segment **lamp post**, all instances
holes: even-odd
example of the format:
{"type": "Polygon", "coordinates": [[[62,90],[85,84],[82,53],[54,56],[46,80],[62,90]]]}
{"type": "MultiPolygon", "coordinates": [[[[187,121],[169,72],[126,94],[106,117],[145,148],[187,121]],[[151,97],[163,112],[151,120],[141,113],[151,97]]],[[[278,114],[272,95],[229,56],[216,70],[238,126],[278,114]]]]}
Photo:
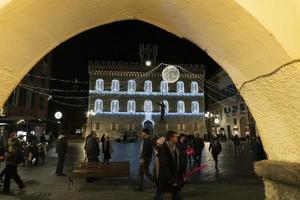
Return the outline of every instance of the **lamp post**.
{"type": "Polygon", "coordinates": [[[94,114],[96,113],[92,110],[91,110],[87,112],[87,116],[90,122],[90,133],[92,130],[93,125],[92,122],[92,116],[96,115],[94,114]]]}
{"type": "Polygon", "coordinates": [[[55,112],[54,116],[57,121],[58,125],[58,134],[60,134],[61,128],[61,123],[60,119],[61,119],[63,115],[62,114],[60,111],[56,111],[58,112],[55,112]]]}

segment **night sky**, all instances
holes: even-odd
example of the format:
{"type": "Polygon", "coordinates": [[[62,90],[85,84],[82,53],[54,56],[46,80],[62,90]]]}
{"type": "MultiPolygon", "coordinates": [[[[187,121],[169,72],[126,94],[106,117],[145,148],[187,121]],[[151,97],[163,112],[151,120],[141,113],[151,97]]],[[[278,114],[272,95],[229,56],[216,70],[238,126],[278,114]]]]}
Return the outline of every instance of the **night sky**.
{"type": "MultiPolygon", "coordinates": [[[[135,62],[140,62],[139,51],[139,44],[154,44],[158,45],[158,63],[162,62],[169,63],[204,64],[206,67],[206,74],[209,76],[221,68],[203,51],[195,45],[187,40],[178,37],[161,29],[146,23],[138,21],[122,21],[98,27],[82,33],[68,40],[53,50],[53,56],[52,77],[71,80],[88,81],[88,60],[103,60],[135,62]]],[[[64,114],[64,121],[69,123],[63,123],[63,128],[66,128],[66,124],[72,127],[84,123],[85,119],[83,114],[87,112],[87,107],[77,108],[62,106],[52,102],[50,105],[50,113],[60,109],[64,114]]],[[[77,84],[79,85],[61,83],[57,82],[51,82],[51,88],[68,89],[75,89],[88,90],[88,84],[77,84]]],[[[64,102],[75,104],[87,104],[87,101],[58,99],[64,102]]],[[[60,93],[57,95],[82,96],[88,96],[88,93],[74,94],[69,93],[65,94],[60,93]]]]}

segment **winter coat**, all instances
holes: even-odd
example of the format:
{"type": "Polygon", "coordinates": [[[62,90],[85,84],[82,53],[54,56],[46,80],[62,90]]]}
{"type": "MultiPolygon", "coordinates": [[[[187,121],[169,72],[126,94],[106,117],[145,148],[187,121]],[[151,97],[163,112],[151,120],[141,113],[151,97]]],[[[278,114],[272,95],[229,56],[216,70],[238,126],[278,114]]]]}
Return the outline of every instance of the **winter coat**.
{"type": "Polygon", "coordinates": [[[16,138],[10,138],[8,142],[8,148],[6,160],[6,163],[12,165],[17,165],[23,162],[24,162],[24,155],[22,149],[22,147],[20,141],[16,138]]]}
{"type": "Polygon", "coordinates": [[[142,142],[143,142],[143,146],[142,151],[140,157],[140,159],[142,159],[146,161],[151,161],[153,154],[153,143],[151,139],[149,138],[151,137],[145,137],[142,142]]]}
{"type": "Polygon", "coordinates": [[[209,146],[209,150],[213,155],[217,155],[221,153],[222,151],[222,147],[220,142],[219,139],[216,139],[211,141],[209,146]]]}
{"type": "Polygon", "coordinates": [[[62,137],[57,140],[56,149],[56,153],[62,155],[66,154],[67,152],[68,147],[68,143],[67,138],[63,137],[62,137]]]}
{"type": "Polygon", "coordinates": [[[104,141],[102,144],[102,153],[107,153],[112,154],[113,153],[113,149],[110,141],[104,141]]]}
{"type": "Polygon", "coordinates": [[[179,152],[180,162],[181,162],[180,165],[181,166],[183,171],[186,171],[187,161],[188,160],[187,157],[187,145],[184,141],[183,144],[180,140],[177,144],[177,148],[179,152]]]}
{"type": "Polygon", "coordinates": [[[195,138],[194,141],[193,145],[194,147],[195,155],[199,155],[201,154],[204,147],[204,142],[202,138],[195,138]]]}
{"type": "Polygon", "coordinates": [[[87,157],[90,158],[98,158],[100,152],[99,145],[96,139],[97,138],[92,137],[89,137],[86,142],[86,146],[85,148],[87,157]]]}
{"type": "Polygon", "coordinates": [[[167,192],[180,191],[183,186],[183,178],[182,180],[183,175],[180,169],[183,169],[180,165],[180,157],[179,152],[176,147],[174,154],[171,150],[168,144],[165,142],[162,146],[160,150],[158,155],[159,161],[159,165],[158,184],[159,190],[162,192],[167,192]],[[177,186],[173,186],[176,182],[177,186]]]}

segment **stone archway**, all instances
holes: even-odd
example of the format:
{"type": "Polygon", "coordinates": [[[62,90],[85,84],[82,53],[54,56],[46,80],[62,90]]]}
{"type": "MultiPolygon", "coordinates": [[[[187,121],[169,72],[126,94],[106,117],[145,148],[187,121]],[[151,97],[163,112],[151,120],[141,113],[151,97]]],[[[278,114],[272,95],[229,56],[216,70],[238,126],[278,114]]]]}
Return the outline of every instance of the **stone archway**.
{"type": "MultiPolygon", "coordinates": [[[[180,37],[185,37],[203,49],[224,68],[239,89],[252,113],[255,119],[269,159],[277,161],[300,163],[300,134],[299,129],[300,113],[300,37],[300,18],[299,14],[300,4],[298,0],[293,0],[286,2],[278,0],[271,1],[217,0],[154,0],[150,1],[132,0],[118,0],[114,1],[106,0],[91,0],[87,1],[77,0],[28,0],[24,1],[10,0],[5,0],[0,2],[0,84],[0,107],[4,104],[10,93],[23,77],[39,59],[62,42],[84,31],[97,26],[121,20],[136,19],[144,21],[164,29],[180,37]]],[[[281,190],[277,188],[266,181],[267,193],[281,190]]]]}

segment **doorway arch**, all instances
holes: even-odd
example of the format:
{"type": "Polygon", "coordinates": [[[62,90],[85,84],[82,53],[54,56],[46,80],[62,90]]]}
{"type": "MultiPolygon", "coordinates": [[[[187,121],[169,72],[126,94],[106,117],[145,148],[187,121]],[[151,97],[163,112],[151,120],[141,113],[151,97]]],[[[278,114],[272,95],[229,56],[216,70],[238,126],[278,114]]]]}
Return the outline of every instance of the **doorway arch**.
{"type": "Polygon", "coordinates": [[[230,76],[244,98],[255,119],[269,159],[279,161],[300,163],[300,123],[300,63],[300,38],[298,37],[300,33],[299,17],[300,3],[294,0],[287,2],[279,1],[262,3],[258,0],[249,1],[235,0],[226,0],[222,1],[214,0],[194,0],[190,1],[176,0],[155,0],[151,1],[129,0],[118,0],[113,2],[109,0],[92,0],[88,1],[74,0],[59,1],[33,0],[22,1],[12,0],[5,0],[0,5],[0,74],[0,108],[2,106],[13,89],[30,69],[45,55],[61,43],[78,34],[94,27],[117,21],[129,19],[136,19],[150,23],[168,31],[180,37],[186,38],[206,51],[230,76]],[[279,14],[274,16],[274,12],[279,14]]]}

